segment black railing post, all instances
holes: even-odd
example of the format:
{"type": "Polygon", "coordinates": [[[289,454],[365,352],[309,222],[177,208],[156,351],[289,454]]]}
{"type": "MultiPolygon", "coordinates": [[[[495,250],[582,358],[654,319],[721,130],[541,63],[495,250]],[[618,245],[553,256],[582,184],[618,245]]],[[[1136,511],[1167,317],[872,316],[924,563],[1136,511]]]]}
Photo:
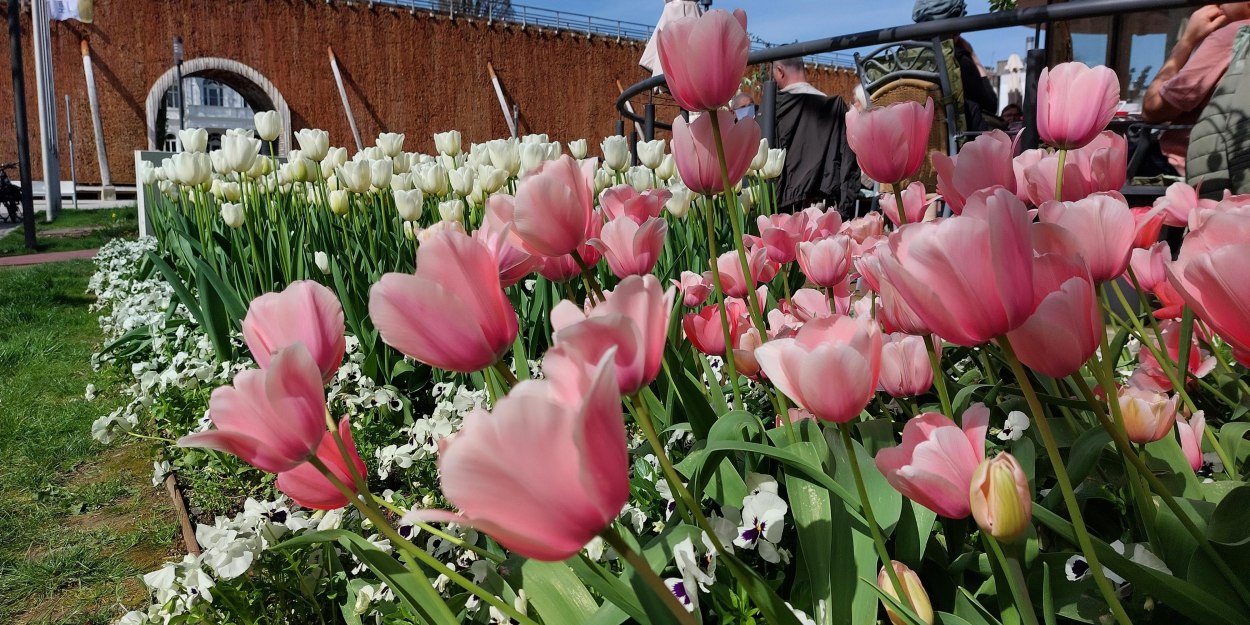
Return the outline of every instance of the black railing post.
{"type": "Polygon", "coordinates": [[[18,162],[25,247],[32,249],[37,247],[35,218],[32,199],[33,195],[28,132],[23,64],[20,36],[21,32],[19,0],[8,0],[8,23],[11,46],[11,63],[15,118],[16,143],[18,162]]]}
{"type": "Polygon", "coordinates": [[[1023,104],[1025,123],[1021,131],[1020,142],[1020,149],[1034,149],[1038,147],[1039,143],[1037,131],[1037,90],[1041,72],[1046,65],[1046,50],[1042,48],[1035,48],[1027,52],[1026,59],[1026,70],[1024,100],[1023,104]]]}
{"type": "Polygon", "coordinates": [[[624,119],[618,119],[615,124],[615,130],[614,134],[618,136],[625,136],[625,124],[624,119]]]}
{"type": "Polygon", "coordinates": [[[654,103],[649,101],[644,105],[644,119],[643,130],[644,140],[651,141],[655,139],[655,107],[654,103]]]}
{"type": "Polygon", "coordinates": [[[763,138],[767,139],[769,147],[777,147],[776,136],[776,109],[777,85],[775,81],[770,78],[765,80],[762,87],[761,104],[758,116],[760,123],[763,138]]]}

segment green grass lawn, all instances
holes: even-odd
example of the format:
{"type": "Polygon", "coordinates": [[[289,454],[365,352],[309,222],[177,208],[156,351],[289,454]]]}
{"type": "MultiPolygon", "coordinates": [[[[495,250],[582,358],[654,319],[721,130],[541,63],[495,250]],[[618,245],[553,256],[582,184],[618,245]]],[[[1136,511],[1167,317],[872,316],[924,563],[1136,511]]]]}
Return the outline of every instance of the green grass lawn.
{"type": "Polygon", "coordinates": [[[0,598],[0,623],[111,623],[128,608],[144,602],[145,592],[137,576],[159,567],[177,543],[177,528],[167,495],[151,485],[152,447],[136,440],[106,447],[95,443],[88,434],[93,420],[123,403],[121,377],[113,371],[92,372],[88,361],[101,338],[85,287],[94,267],[85,260],[21,268],[0,268],[0,598]],[[98,397],[89,403],[83,396],[88,382],[96,385],[98,397]]]}
{"type": "Polygon", "coordinates": [[[85,210],[62,210],[53,222],[46,222],[40,213],[36,225],[37,248],[33,251],[25,247],[21,227],[0,238],[0,256],[24,255],[32,253],[55,252],[98,248],[111,239],[120,237],[135,238],[138,232],[137,207],[132,206],[113,209],[85,210]]]}

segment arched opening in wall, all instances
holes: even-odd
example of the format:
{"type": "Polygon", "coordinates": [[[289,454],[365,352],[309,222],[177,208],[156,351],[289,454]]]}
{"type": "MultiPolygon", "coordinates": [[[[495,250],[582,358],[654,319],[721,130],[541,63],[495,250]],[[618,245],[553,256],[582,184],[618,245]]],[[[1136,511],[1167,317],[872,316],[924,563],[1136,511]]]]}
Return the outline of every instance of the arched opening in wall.
{"type": "MultiPolygon", "coordinates": [[[[209,150],[219,148],[222,135],[235,128],[254,129],[254,112],[274,110],[278,112],[284,129],[273,148],[280,155],[290,150],[290,111],[285,100],[269,80],[254,69],[236,61],[218,58],[198,58],[183,62],[181,90],[175,68],[168,70],[153,85],[147,97],[148,148],[169,151],[171,140],[177,148],[177,131],[181,128],[203,128],[209,132],[209,150]]],[[[266,144],[263,149],[267,153],[271,148],[266,144]]]]}

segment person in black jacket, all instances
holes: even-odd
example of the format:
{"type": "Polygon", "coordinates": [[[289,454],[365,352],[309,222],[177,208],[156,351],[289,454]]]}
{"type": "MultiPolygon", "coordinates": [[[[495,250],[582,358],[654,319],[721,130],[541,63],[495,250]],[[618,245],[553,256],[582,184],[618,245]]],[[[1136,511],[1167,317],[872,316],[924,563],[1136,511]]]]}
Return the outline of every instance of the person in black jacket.
{"type": "Polygon", "coordinates": [[[788,151],[779,185],[778,207],[784,212],[793,212],[821,202],[831,208],[835,206],[846,219],[853,217],[854,205],[860,186],[860,171],[854,155],[847,142],[845,119],[847,105],[840,96],[829,97],[808,83],[802,58],[775,61],[771,71],[779,87],[776,105],[776,145],[788,151]]]}

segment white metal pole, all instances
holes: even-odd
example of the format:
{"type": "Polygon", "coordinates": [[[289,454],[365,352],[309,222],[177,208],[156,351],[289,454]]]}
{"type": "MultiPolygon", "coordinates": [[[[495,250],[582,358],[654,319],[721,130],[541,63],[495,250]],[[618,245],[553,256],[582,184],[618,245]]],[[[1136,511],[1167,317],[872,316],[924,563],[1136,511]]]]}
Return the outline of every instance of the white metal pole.
{"type": "Polygon", "coordinates": [[[89,46],[85,39],[81,45],[89,105],[91,112],[98,160],[103,190],[101,195],[102,199],[112,199],[112,188],[111,177],[105,147],[105,142],[100,111],[89,46]]]}
{"type": "Polygon", "coordinates": [[[46,218],[49,222],[53,220],[61,208],[60,185],[60,169],[57,140],[56,102],[53,86],[50,53],[50,31],[46,0],[35,0],[32,4],[32,34],[36,72],[36,87],[39,115],[46,207],[46,218]]]}

